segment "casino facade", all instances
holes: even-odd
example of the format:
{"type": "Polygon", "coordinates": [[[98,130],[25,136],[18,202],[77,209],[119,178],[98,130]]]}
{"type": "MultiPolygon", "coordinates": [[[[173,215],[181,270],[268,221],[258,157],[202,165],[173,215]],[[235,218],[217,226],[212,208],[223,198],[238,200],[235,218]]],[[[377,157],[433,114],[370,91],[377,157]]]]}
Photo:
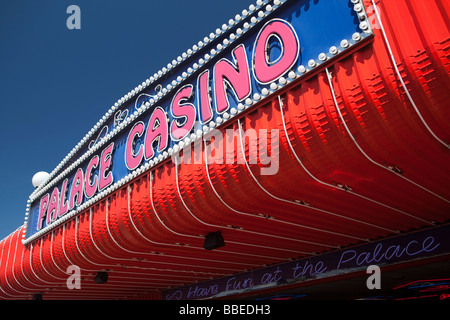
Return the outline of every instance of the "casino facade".
{"type": "Polygon", "coordinates": [[[26,203],[25,223],[0,242],[0,299],[269,299],[373,299],[447,299],[450,286],[450,135],[450,3],[446,1],[398,0],[259,0],[194,45],[128,93],[121,97],[34,191],[26,203]]]}

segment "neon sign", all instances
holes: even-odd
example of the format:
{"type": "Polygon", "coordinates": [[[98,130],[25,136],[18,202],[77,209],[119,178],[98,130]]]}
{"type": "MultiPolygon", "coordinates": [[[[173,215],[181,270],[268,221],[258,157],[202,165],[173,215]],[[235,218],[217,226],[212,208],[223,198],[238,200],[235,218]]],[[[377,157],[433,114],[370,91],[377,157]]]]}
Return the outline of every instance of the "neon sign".
{"type": "MultiPolygon", "coordinates": [[[[163,294],[163,299],[169,300],[202,299],[213,297],[219,297],[272,287],[315,279],[335,276],[339,274],[361,271],[373,264],[382,266],[450,253],[450,244],[447,240],[450,225],[440,227],[386,239],[376,242],[357,246],[343,250],[326,253],[316,256],[301,259],[261,269],[209,281],[166,290],[163,294]]],[[[393,289],[397,290],[401,288],[427,290],[447,290],[448,278],[431,284],[421,281],[408,284],[393,289]]]]}
{"type": "Polygon", "coordinates": [[[24,243],[29,243],[97,202],[134,177],[164,160],[213,128],[220,126],[265,97],[274,94],[287,84],[318,68],[321,64],[336,57],[372,34],[364,11],[352,1],[269,1],[259,1],[236,17],[185,52],[118,101],[55,169],[48,180],[33,192],[28,203],[25,221],[24,243]]]}
{"type": "Polygon", "coordinates": [[[70,191],[68,187],[69,181],[67,177],[63,182],[61,188],[55,187],[51,193],[48,193],[41,198],[39,205],[39,212],[37,229],[41,230],[45,222],[48,225],[75,208],[83,203],[84,198],[90,199],[98,192],[103,190],[107,187],[112,184],[113,180],[110,170],[111,164],[111,155],[114,147],[114,143],[112,143],[102,151],[101,156],[96,155],[88,162],[85,172],[82,168],[78,168],[70,184],[70,191]],[[95,169],[99,170],[93,179],[95,169]]]}

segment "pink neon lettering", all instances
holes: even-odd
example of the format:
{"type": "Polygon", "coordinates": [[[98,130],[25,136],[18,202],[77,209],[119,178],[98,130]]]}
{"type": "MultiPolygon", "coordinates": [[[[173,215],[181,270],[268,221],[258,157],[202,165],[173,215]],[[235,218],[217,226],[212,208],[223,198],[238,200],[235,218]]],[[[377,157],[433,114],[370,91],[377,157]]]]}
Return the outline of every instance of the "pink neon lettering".
{"type": "Polygon", "coordinates": [[[228,61],[224,59],[220,60],[214,67],[214,82],[216,106],[218,112],[223,112],[229,108],[229,104],[226,92],[226,87],[230,86],[234,91],[239,101],[241,101],[249,95],[251,90],[248,65],[244,45],[240,45],[233,50],[234,61],[235,59],[237,66],[237,68],[228,61]]]}
{"type": "Polygon", "coordinates": [[[108,147],[103,150],[101,157],[100,171],[99,178],[99,190],[102,190],[107,187],[113,183],[113,179],[112,172],[110,171],[106,174],[107,170],[110,168],[111,164],[111,158],[114,145],[114,143],[111,143],[108,147]]]}
{"type": "Polygon", "coordinates": [[[96,177],[91,185],[92,171],[92,169],[97,167],[99,163],[99,158],[98,156],[94,156],[90,161],[87,167],[85,177],[85,193],[88,198],[91,198],[95,193],[97,189],[97,184],[98,180],[96,177]]]}
{"type": "Polygon", "coordinates": [[[273,20],[266,24],[259,34],[255,45],[254,54],[254,73],[259,82],[266,84],[277,79],[290,69],[297,60],[299,51],[299,44],[294,30],[286,22],[282,22],[278,20],[273,20]],[[282,43],[282,55],[279,60],[272,64],[267,59],[267,44],[270,37],[277,36],[282,43]]]}
{"type": "Polygon", "coordinates": [[[212,109],[210,100],[209,89],[209,70],[207,70],[201,74],[198,79],[198,89],[197,87],[199,98],[198,105],[199,114],[199,118],[201,122],[205,123],[212,119],[212,109]]]}
{"type": "Polygon", "coordinates": [[[154,156],[153,143],[158,140],[158,151],[160,152],[166,148],[168,144],[168,129],[167,118],[164,112],[161,108],[156,108],[153,112],[149,121],[148,124],[145,141],[145,156],[148,160],[154,156]]]}
{"type": "Polygon", "coordinates": [[[140,145],[139,150],[137,154],[134,153],[135,137],[141,137],[143,133],[145,128],[143,122],[137,122],[134,126],[130,131],[127,140],[126,144],[125,157],[126,165],[129,170],[133,170],[138,167],[142,160],[144,154],[143,145],[140,145]]]}
{"type": "Polygon", "coordinates": [[[41,198],[39,214],[38,219],[38,223],[37,228],[38,230],[42,229],[45,215],[46,215],[46,212],[49,201],[49,194],[46,194],[45,196],[41,198]]]}
{"type": "Polygon", "coordinates": [[[56,220],[58,212],[59,197],[59,193],[58,188],[55,187],[52,192],[50,199],[50,200],[47,211],[47,224],[49,224],[53,221],[56,220]]]}
{"type": "Polygon", "coordinates": [[[195,108],[193,104],[189,103],[181,103],[185,100],[189,99],[192,95],[193,91],[193,87],[190,85],[186,85],[179,90],[174,97],[172,101],[171,107],[172,113],[175,118],[186,118],[185,123],[182,125],[179,124],[177,120],[172,121],[171,128],[172,137],[177,140],[183,139],[189,132],[191,130],[195,120],[195,108]]]}
{"type": "Polygon", "coordinates": [[[66,200],[66,197],[68,180],[66,179],[63,183],[61,192],[60,197],[60,209],[58,213],[58,217],[62,216],[66,213],[68,212],[68,204],[66,200]]]}
{"type": "Polygon", "coordinates": [[[70,195],[70,199],[69,203],[70,209],[73,209],[75,205],[79,205],[82,203],[83,199],[83,194],[84,184],[83,173],[82,169],[78,169],[72,182],[71,190],[70,195]],[[77,200],[75,203],[75,198],[77,198],[77,200]]]}

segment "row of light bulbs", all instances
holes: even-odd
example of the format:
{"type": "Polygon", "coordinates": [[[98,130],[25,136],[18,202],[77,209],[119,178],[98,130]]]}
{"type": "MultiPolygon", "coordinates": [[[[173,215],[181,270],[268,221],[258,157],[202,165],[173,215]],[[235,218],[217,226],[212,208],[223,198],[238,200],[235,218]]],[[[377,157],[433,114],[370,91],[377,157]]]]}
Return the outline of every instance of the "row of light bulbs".
{"type": "MultiPolygon", "coordinates": [[[[51,225],[44,228],[32,236],[23,243],[28,243],[39,237],[58,225],[63,223],[132,180],[151,168],[179,151],[189,144],[206,134],[224,121],[228,120],[251,106],[261,100],[279,90],[297,78],[311,71],[324,62],[363,39],[366,36],[357,32],[352,35],[352,40],[343,39],[340,43],[340,47],[331,46],[328,53],[320,53],[317,60],[313,59],[309,60],[307,66],[301,65],[295,71],[291,70],[286,77],[280,77],[277,82],[270,83],[269,88],[263,88],[260,93],[255,93],[252,98],[247,98],[243,103],[239,103],[236,108],[231,108],[230,113],[226,112],[209,123],[190,135],[150,161],[142,165],[129,174],[64,216],[51,225]]],[[[80,142],[65,159],[52,173],[45,183],[40,186],[46,185],[40,190],[36,189],[27,202],[27,206],[24,225],[26,227],[28,219],[30,207],[30,203],[54,185],[63,177],[77,167],[93,153],[134,120],[170,91],[163,89],[153,98],[141,105],[141,107],[129,116],[115,128],[105,136],[87,152],[79,158],[49,183],[46,184],[52,177],[84,143],[89,140],[90,136],[103,124],[100,120],[80,142]]],[[[120,105],[118,104],[125,98],[121,98],[106,114],[101,120],[106,121],[108,116],[112,115],[120,105]]],[[[359,26],[367,34],[371,33],[371,29],[359,26]]],[[[149,84],[158,79],[154,76],[147,80],[149,84]]],[[[356,6],[359,5],[359,0],[351,0],[356,6]]],[[[171,89],[173,90],[180,81],[177,83],[172,83],[171,89]]],[[[279,5],[283,2],[274,0],[274,5],[279,5]]],[[[23,238],[25,238],[26,228],[23,230],[23,238]]],[[[355,9],[360,14],[365,14],[364,10],[359,12],[355,9]]],[[[227,26],[223,24],[222,29],[227,26]]],[[[135,90],[133,95],[137,94],[135,90]]]]}
{"type": "MultiPolygon", "coordinates": [[[[244,9],[241,15],[237,14],[234,20],[230,18],[228,25],[223,24],[220,30],[218,27],[215,32],[206,37],[182,54],[146,80],[119,99],[57,166],[50,174],[48,178],[36,188],[27,201],[27,205],[24,224],[27,227],[31,203],[59,181],[63,177],[79,165],[106,142],[130,123],[138,116],[144,112],[161,98],[198,69],[205,63],[215,55],[239,37],[234,34],[230,34],[230,40],[225,39],[222,44],[217,45],[217,50],[213,49],[196,63],[187,69],[188,73],[184,72],[175,80],[151,99],[129,116],[109,133],[98,141],[94,146],[62,172],[54,179],[56,174],[76,153],[113,114],[120,107],[143,90],[163,76],[174,67],[188,58],[210,42],[230,29],[236,24],[266,4],[269,0],[257,0],[255,5],[251,4],[248,10],[244,9]]],[[[66,221],[81,210],[85,209],[85,205],[93,201],[98,201],[106,195],[112,192],[111,187],[115,186],[114,190],[130,179],[135,173],[143,171],[141,167],[129,175],[97,195],[76,209],[55,222],[52,227],[66,221]]],[[[284,3],[280,0],[273,0],[274,6],[266,5],[267,13],[262,12],[258,13],[259,19],[253,16],[250,20],[252,24],[244,23],[243,27],[248,30],[261,20],[261,19],[278,7],[284,3]]],[[[165,152],[144,165],[147,169],[168,157],[169,152],[165,152]]],[[[47,232],[46,227],[27,240],[27,243],[47,232]]],[[[239,36],[245,33],[242,29],[238,28],[236,32],[239,36]]],[[[23,238],[25,238],[26,228],[23,231],[23,238]]],[[[175,151],[180,147],[174,146],[175,151]]],[[[179,144],[183,145],[183,140],[179,144]]]]}
{"type": "MultiPolygon", "coordinates": [[[[257,0],[255,5],[251,4],[248,10],[244,9],[241,15],[237,14],[234,20],[230,19],[228,24],[223,24],[220,30],[218,27],[214,33],[210,33],[209,38],[206,37],[182,54],[146,80],[119,99],[105,114],[82,139],[56,167],[50,174],[47,180],[31,194],[34,199],[46,191],[42,190],[55,175],[78,151],[94,134],[114,113],[115,111],[129,100],[135,96],[162,77],[172,69],[198,51],[211,41],[228,31],[235,25],[265,5],[270,0],[257,0]]],[[[222,44],[217,45],[217,50],[213,49],[202,58],[199,59],[198,63],[195,63],[184,72],[174,80],[167,87],[162,89],[156,96],[160,98],[165,94],[172,90],[214,56],[235,40],[241,35],[245,33],[241,28],[236,29],[238,36],[233,33],[230,36],[230,40],[225,39],[222,44]]],[[[247,31],[261,20],[261,18],[278,8],[286,0],[274,0],[273,5],[266,5],[267,12],[260,11],[258,20],[254,15],[251,19],[251,25],[247,22],[243,24],[247,31]]],[[[158,101],[155,97],[151,103],[158,101]]]]}

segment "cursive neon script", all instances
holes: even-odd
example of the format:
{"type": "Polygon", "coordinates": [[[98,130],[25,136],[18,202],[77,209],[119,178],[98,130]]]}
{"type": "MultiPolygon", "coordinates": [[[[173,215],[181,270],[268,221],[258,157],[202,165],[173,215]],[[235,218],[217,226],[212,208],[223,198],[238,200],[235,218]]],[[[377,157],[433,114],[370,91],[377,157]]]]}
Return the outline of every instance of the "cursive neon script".
{"type": "MultiPolygon", "coordinates": [[[[406,261],[419,256],[424,256],[436,253],[443,250],[445,245],[439,232],[433,237],[428,233],[423,236],[399,238],[377,243],[369,244],[338,252],[334,252],[317,257],[302,259],[260,270],[203,283],[193,285],[173,291],[168,291],[165,297],[167,300],[176,299],[192,299],[205,298],[219,294],[226,295],[237,291],[248,290],[263,285],[277,286],[285,284],[287,280],[304,281],[311,278],[331,276],[338,270],[360,268],[370,265],[406,261]]],[[[448,287],[441,286],[433,286],[433,290],[447,291],[448,287]]],[[[444,292],[440,299],[450,299],[450,293],[444,292]]],[[[428,287],[427,291],[432,290],[428,287]]]]}
{"type": "Polygon", "coordinates": [[[433,252],[441,243],[435,243],[435,237],[429,236],[420,243],[418,240],[412,240],[405,245],[391,245],[388,247],[384,247],[382,243],[378,243],[373,250],[360,252],[359,255],[356,250],[347,250],[342,253],[337,268],[338,269],[347,264],[352,263],[358,266],[365,264],[379,263],[381,260],[388,261],[394,258],[399,258],[403,256],[407,256],[409,257],[414,256],[423,252],[433,252]]]}

